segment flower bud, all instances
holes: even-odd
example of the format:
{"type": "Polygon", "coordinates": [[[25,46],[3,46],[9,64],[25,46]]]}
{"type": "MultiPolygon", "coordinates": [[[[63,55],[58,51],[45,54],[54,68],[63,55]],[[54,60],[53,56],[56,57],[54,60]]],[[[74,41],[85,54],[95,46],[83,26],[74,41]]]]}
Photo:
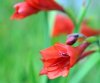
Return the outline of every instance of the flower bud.
{"type": "Polygon", "coordinates": [[[79,40],[83,41],[85,38],[85,36],[81,34],[77,33],[72,34],[68,35],[68,37],[66,41],[66,44],[68,45],[72,45],[77,41],[81,41],[79,40]]]}

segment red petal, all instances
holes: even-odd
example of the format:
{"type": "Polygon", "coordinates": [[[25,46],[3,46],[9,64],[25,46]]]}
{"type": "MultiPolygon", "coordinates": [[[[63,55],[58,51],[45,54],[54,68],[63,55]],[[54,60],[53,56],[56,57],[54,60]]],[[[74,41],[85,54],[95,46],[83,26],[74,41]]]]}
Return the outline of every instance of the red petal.
{"type": "Polygon", "coordinates": [[[43,50],[40,52],[43,57],[43,59],[47,60],[48,59],[53,59],[61,57],[64,57],[60,54],[65,53],[67,53],[67,50],[66,45],[59,43],[55,44],[55,45],[43,50]]]}
{"type": "Polygon", "coordinates": [[[19,3],[14,6],[16,10],[14,14],[12,15],[11,19],[22,19],[26,17],[31,15],[31,14],[39,12],[38,11],[38,10],[34,8],[34,9],[29,5],[25,2],[21,2],[23,3],[19,3]]]}
{"type": "Polygon", "coordinates": [[[55,22],[53,29],[52,37],[53,35],[53,37],[58,36],[64,34],[68,34],[72,33],[72,32],[74,28],[74,26],[71,20],[72,19],[70,19],[67,17],[63,15],[58,14],[56,17],[55,22]]]}
{"type": "Polygon", "coordinates": [[[55,71],[49,72],[48,71],[47,77],[48,75],[49,79],[53,79],[58,77],[62,75],[62,72],[58,70],[55,71]]]}
{"type": "Polygon", "coordinates": [[[56,69],[67,66],[69,63],[70,57],[62,57],[57,59],[55,59],[52,63],[52,59],[50,62],[50,60],[46,60],[42,63],[44,63],[44,67],[46,67],[48,71],[56,70],[56,69]],[[59,68],[59,66],[60,66],[60,67],[59,68]]]}
{"type": "Polygon", "coordinates": [[[80,54],[79,50],[80,51],[78,48],[75,48],[69,45],[67,45],[67,52],[70,57],[70,66],[72,67],[77,60],[80,54]]]}
{"type": "Polygon", "coordinates": [[[34,7],[38,9],[40,9],[39,2],[40,4],[39,0],[25,0],[26,2],[34,8],[34,7]]]}
{"type": "Polygon", "coordinates": [[[86,36],[89,37],[89,36],[100,35],[100,30],[96,30],[90,27],[85,24],[83,24],[81,28],[80,32],[86,36]]]}
{"type": "MultiPolygon", "coordinates": [[[[67,54],[67,49],[66,45],[60,43],[56,43],[55,46],[54,44],[56,51],[57,49],[60,54],[65,53],[67,54]]],[[[63,56],[62,55],[62,57],[63,57],[63,56]]]]}
{"type": "Polygon", "coordinates": [[[43,58],[43,59],[48,60],[46,59],[51,59],[60,57],[58,51],[54,48],[56,47],[52,46],[48,48],[43,50],[40,52],[43,58]]]}
{"type": "Polygon", "coordinates": [[[70,68],[69,67],[65,68],[62,72],[62,76],[65,77],[68,75],[70,68]]]}
{"type": "Polygon", "coordinates": [[[53,79],[59,77],[59,76],[63,76],[64,77],[68,75],[70,67],[69,69],[69,67],[61,68],[63,67],[59,68],[58,70],[49,72],[48,71],[47,76],[50,78],[48,79],[53,79]]]}
{"type": "Polygon", "coordinates": [[[47,73],[47,72],[46,68],[44,68],[40,71],[40,75],[48,74],[47,73]]]}
{"type": "Polygon", "coordinates": [[[42,60],[44,64],[45,67],[49,67],[50,66],[54,63],[56,63],[54,62],[58,59],[51,59],[45,60],[46,59],[42,60]]]}
{"type": "Polygon", "coordinates": [[[38,8],[42,10],[57,10],[64,11],[62,7],[59,5],[53,0],[26,0],[26,2],[27,2],[32,6],[38,8]]]}

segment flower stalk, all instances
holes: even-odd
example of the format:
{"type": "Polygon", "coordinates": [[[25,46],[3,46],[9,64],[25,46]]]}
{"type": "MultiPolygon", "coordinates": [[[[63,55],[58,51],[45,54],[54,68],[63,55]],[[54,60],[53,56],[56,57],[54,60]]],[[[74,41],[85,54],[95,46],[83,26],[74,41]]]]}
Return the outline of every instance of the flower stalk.
{"type": "Polygon", "coordinates": [[[79,32],[79,29],[84,17],[85,17],[85,16],[90,5],[92,0],[88,0],[90,1],[88,3],[86,7],[86,2],[84,0],[83,2],[80,14],[77,20],[76,27],[75,25],[74,31],[75,33],[79,32]]]}

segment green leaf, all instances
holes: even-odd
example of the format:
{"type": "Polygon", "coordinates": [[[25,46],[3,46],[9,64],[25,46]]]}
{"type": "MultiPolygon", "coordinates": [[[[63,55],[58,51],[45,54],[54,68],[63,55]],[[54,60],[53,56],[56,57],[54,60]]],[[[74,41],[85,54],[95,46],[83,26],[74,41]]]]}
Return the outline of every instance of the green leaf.
{"type": "Polygon", "coordinates": [[[81,66],[78,71],[77,70],[77,74],[76,72],[72,78],[69,83],[74,83],[72,82],[76,83],[80,83],[80,82],[87,74],[95,65],[97,63],[99,62],[97,61],[100,61],[99,53],[97,52],[93,54],[86,60],[88,61],[85,61],[83,65],[82,64],[82,68],[81,66]]]}

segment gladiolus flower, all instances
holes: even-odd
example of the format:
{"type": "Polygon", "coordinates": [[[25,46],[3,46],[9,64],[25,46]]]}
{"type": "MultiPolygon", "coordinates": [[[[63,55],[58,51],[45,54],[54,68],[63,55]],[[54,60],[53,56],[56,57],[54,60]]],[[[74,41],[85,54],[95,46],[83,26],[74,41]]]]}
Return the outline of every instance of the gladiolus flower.
{"type": "MultiPolygon", "coordinates": [[[[41,51],[42,59],[44,66],[45,67],[41,70],[40,74],[42,75],[46,75],[50,78],[48,79],[53,79],[59,77],[59,76],[63,76],[63,77],[67,76],[69,72],[71,67],[73,67],[78,60],[79,60],[80,56],[82,53],[83,55],[84,50],[88,47],[89,43],[84,43],[79,46],[75,47],[69,46],[71,45],[66,45],[59,43],[55,44],[55,45],[41,51]]],[[[84,53],[87,54],[91,54],[89,53],[84,53]]],[[[81,58],[84,56],[82,55],[82,56],[81,58]]]]}
{"type": "MultiPolygon", "coordinates": [[[[52,37],[58,36],[64,34],[69,34],[73,32],[74,27],[73,23],[70,18],[67,17],[63,15],[59,14],[58,14],[55,19],[55,23],[52,31],[52,37]]],[[[84,34],[87,38],[88,37],[96,35],[100,35],[100,30],[96,30],[91,28],[92,27],[87,26],[86,23],[83,22],[80,28],[80,33],[84,34]]]]}
{"type": "Polygon", "coordinates": [[[53,37],[58,36],[62,34],[69,34],[73,32],[74,26],[74,25],[70,19],[70,18],[67,17],[62,15],[58,14],[55,19],[55,21],[52,34],[53,37]]]}
{"type": "Polygon", "coordinates": [[[14,7],[16,10],[14,14],[12,15],[11,19],[22,19],[33,14],[34,13],[36,13],[40,10],[35,8],[33,9],[28,3],[24,2],[21,2],[23,3],[19,3],[14,6],[14,7]]]}
{"type": "Polygon", "coordinates": [[[44,11],[53,10],[57,10],[64,11],[64,9],[58,4],[53,0],[25,0],[25,2],[19,3],[14,6],[14,7],[16,10],[12,17],[10,18],[13,19],[22,19],[26,17],[39,12],[40,11],[44,11]]]}
{"type": "Polygon", "coordinates": [[[81,27],[80,32],[86,36],[88,37],[96,35],[100,35],[100,30],[96,30],[90,27],[85,24],[84,23],[81,27]]]}

